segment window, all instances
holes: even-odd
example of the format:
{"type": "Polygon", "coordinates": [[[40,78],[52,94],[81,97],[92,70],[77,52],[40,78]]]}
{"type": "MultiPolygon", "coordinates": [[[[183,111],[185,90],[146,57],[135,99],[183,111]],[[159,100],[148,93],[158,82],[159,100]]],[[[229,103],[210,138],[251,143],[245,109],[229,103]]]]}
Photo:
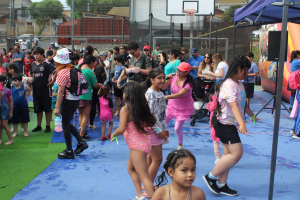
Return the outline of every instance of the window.
{"type": "Polygon", "coordinates": [[[21,12],[21,17],[28,17],[28,12],[27,7],[22,7],[21,12]]]}

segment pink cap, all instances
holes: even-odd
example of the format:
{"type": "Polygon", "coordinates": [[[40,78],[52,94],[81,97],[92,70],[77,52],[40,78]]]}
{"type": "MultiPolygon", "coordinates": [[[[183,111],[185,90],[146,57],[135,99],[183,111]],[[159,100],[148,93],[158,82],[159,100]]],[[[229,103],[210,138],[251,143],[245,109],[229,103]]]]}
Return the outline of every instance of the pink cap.
{"type": "Polygon", "coordinates": [[[144,46],[143,50],[149,50],[150,52],[150,48],[147,44],[146,46],[144,46]]]}
{"type": "Polygon", "coordinates": [[[185,62],[183,62],[176,68],[179,69],[181,71],[185,71],[190,72],[191,71],[191,67],[189,63],[185,62]]]}

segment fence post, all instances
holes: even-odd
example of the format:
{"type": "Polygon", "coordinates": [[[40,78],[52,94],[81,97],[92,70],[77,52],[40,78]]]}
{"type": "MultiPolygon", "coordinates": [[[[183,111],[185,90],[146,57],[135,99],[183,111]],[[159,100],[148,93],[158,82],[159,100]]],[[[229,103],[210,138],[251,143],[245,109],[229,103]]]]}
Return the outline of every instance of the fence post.
{"type": "Polygon", "coordinates": [[[15,36],[15,0],[13,0],[13,36],[15,36]]]}
{"type": "Polygon", "coordinates": [[[180,29],[181,43],[181,49],[183,46],[183,23],[181,23],[180,25],[180,29]]]}
{"type": "Polygon", "coordinates": [[[216,43],[215,41],[216,52],[217,54],[217,44],[218,46],[217,41],[217,36],[218,28],[218,24],[217,21],[215,25],[216,31],[216,43]]]}
{"type": "Polygon", "coordinates": [[[152,19],[153,15],[154,14],[150,13],[150,19],[149,17],[150,22],[149,25],[150,23],[150,28],[149,41],[150,52],[151,52],[152,40],[152,19]]]}
{"type": "Polygon", "coordinates": [[[114,17],[112,17],[112,46],[113,44],[113,28],[114,22],[113,24],[114,20],[114,17]]]}
{"type": "Polygon", "coordinates": [[[174,22],[172,22],[172,48],[173,50],[174,40],[174,22]]]}
{"type": "Polygon", "coordinates": [[[12,13],[12,0],[11,0],[10,7],[10,15],[9,28],[9,37],[11,34],[11,27],[12,13]]]}
{"type": "Polygon", "coordinates": [[[74,39],[73,41],[74,33],[74,17],[75,19],[74,14],[74,9],[75,11],[74,6],[74,0],[72,0],[72,5],[71,12],[72,18],[72,22],[71,27],[72,25],[71,30],[71,36],[72,36],[71,41],[71,45],[72,47],[71,48],[73,52],[74,46],[74,39]]]}
{"type": "Polygon", "coordinates": [[[211,52],[211,33],[212,19],[212,12],[210,15],[210,29],[209,42],[209,52],[211,52]]]}
{"type": "Polygon", "coordinates": [[[125,18],[123,15],[122,26],[122,46],[124,43],[124,24],[125,18]]]}

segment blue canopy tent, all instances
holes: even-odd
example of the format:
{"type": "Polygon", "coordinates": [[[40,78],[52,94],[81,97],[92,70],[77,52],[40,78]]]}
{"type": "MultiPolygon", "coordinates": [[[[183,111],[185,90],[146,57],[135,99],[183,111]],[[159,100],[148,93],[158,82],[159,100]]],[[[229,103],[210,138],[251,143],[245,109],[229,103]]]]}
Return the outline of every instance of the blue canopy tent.
{"type": "MultiPolygon", "coordinates": [[[[252,0],[250,3],[236,10],[234,14],[234,27],[233,50],[232,54],[234,58],[235,44],[236,28],[240,28],[250,26],[254,26],[267,24],[282,23],[281,39],[280,43],[280,47],[286,47],[287,26],[287,22],[300,23],[300,0],[291,1],[289,0],[252,0]],[[241,22],[250,22],[245,25],[241,22]]],[[[282,87],[283,79],[285,48],[280,48],[279,64],[278,73],[278,83],[276,89],[276,104],[275,108],[277,112],[275,113],[274,126],[274,130],[272,147],[272,151],[270,173],[269,194],[268,198],[269,200],[273,199],[273,194],[274,180],[276,163],[278,140],[278,135],[280,118],[281,102],[282,87]]]]}

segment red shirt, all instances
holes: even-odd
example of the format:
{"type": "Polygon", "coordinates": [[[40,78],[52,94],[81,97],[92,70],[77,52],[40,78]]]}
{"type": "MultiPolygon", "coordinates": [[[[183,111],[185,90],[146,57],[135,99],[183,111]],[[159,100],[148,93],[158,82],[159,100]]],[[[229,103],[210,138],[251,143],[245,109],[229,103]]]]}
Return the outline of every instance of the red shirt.
{"type": "Polygon", "coordinates": [[[29,75],[29,72],[31,64],[34,62],[34,59],[30,58],[29,61],[26,57],[23,62],[23,64],[25,67],[24,72],[25,70],[25,74],[28,78],[29,75]]]}

